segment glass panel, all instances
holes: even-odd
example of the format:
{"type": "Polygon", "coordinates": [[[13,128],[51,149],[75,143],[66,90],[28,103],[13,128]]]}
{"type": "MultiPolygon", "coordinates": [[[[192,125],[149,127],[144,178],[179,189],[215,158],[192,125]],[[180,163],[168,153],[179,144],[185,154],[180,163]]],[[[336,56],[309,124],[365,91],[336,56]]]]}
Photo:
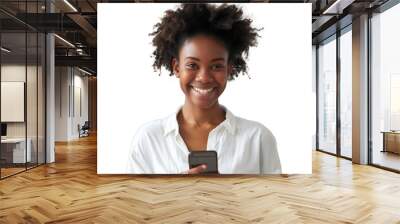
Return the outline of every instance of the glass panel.
{"type": "Polygon", "coordinates": [[[340,113],[341,127],[341,155],[351,158],[352,156],[352,34],[351,30],[340,36],[340,70],[341,68],[340,77],[340,107],[341,115],[340,113]]]}
{"type": "MultiPolygon", "coordinates": [[[[27,142],[28,146],[27,149],[31,151],[31,157],[29,162],[27,164],[28,169],[37,165],[38,161],[38,145],[37,141],[38,123],[37,125],[38,119],[38,87],[37,89],[38,81],[38,66],[37,68],[38,60],[38,36],[36,31],[29,29],[27,35],[27,100],[27,142]]],[[[36,13],[39,11],[39,7],[37,1],[27,2],[27,6],[26,13],[36,13]]],[[[34,17],[30,19],[34,23],[38,23],[33,19],[38,17],[34,17]]]]}
{"type": "MultiPolygon", "coordinates": [[[[10,175],[45,162],[45,71],[44,67],[45,63],[45,35],[18,21],[1,12],[0,11],[1,51],[1,56],[0,60],[1,70],[1,104],[2,140],[0,146],[0,177],[3,178],[10,175]]],[[[25,13],[41,13],[45,12],[45,0],[39,1],[1,1],[0,6],[20,18],[27,18],[33,23],[38,21],[32,21],[36,17],[26,17],[25,13]]]]}
{"type": "Polygon", "coordinates": [[[372,85],[372,110],[371,114],[372,118],[372,163],[393,169],[400,170],[400,103],[400,64],[398,60],[400,57],[400,34],[398,31],[398,26],[400,19],[400,3],[392,8],[380,14],[375,14],[371,20],[372,24],[372,85]]]}
{"type": "Polygon", "coordinates": [[[38,89],[37,86],[38,73],[37,62],[38,64],[37,49],[38,41],[36,32],[27,33],[28,43],[28,49],[27,78],[27,135],[28,151],[30,147],[30,158],[27,165],[29,168],[37,165],[37,134],[38,130],[37,123],[37,108],[38,89]]]}
{"type": "Polygon", "coordinates": [[[318,122],[319,136],[318,141],[319,145],[319,149],[325,151],[332,153],[336,153],[336,41],[333,36],[333,40],[325,44],[319,46],[318,51],[318,63],[319,67],[318,72],[318,96],[319,103],[318,101],[319,124],[318,122]]]}
{"type": "Polygon", "coordinates": [[[26,151],[26,124],[25,115],[26,73],[26,34],[21,32],[22,33],[1,33],[1,44],[3,48],[8,50],[1,50],[2,57],[1,58],[1,121],[4,129],[1,142],[2,177],[8,176],[21,171],[25,170],[26,160],[30,161],[31,150],[26,151]]]}
{"type": "Polygon", "coordinates": [[[46,58],[45,49],[45,34],[40,33],[38,37],[39,38],[38,53],[38,61],[39,59],[38,68],[38,163],[41,164],[45,163],[45,56],[46,58]]]}
{"type": "MultiPolygon", "coordinates": [[[[316,76],[317,74],[316,70],[317,66],[316,55],[316,47],[314,44],[312,47],[312,84],[313,100],[313,104],[311,104],[315,106],[313,109],[313,117],[316,117],[316,113],[315,113],[317,108],[316,107],[316,76]]],[[[316,123],[316,119],[315,121],[313,131],[312,141],[313,143],[313,150],[317,149],[316,144],[316,127],[315,129],[316,123]]],[[[89,81],[91,81],[90,78],[89,81]]],[[[91,101],[91,98],[90,99],[91,101]]]]}

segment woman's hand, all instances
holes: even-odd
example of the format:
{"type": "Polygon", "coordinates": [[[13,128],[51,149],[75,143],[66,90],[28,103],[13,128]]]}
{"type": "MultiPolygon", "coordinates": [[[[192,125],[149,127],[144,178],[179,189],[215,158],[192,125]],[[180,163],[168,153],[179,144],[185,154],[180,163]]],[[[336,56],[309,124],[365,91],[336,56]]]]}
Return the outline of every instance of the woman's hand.
{"type": "Polygon", "coordinates": [[[183,174],[199,174],[204,172],[207,168],[208,167],[204,164],[202,164],[187,171],[182,173],[183,174]]]}

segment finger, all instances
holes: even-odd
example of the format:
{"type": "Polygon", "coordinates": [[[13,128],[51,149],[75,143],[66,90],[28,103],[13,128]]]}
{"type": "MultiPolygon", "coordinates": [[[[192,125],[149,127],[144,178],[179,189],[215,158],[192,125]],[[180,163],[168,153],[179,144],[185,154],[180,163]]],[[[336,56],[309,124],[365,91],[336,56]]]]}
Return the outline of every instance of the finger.
{"type": "Polygon", "coordinates": [[[188,174],[198,174],[204,172],[207,168],[208,167],[204,164],[198,166],[194,168],[193,168],[188,171],[188,174]]]}

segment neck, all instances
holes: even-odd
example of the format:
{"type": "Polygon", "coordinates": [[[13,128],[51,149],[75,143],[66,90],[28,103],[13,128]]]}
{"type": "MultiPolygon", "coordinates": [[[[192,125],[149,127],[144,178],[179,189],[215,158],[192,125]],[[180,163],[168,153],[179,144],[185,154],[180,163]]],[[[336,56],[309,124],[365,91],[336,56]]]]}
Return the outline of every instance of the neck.
{"type": "Polygon", "coordinates": [[[211,107],[209,108],[199,108],[192,105],[188,102],[186,100],[183,106],[181,111],[182,119],[185,123],[190,124],[188,125],[199,126],[210,125],[215,126],[219,124],[223,121],[225,120],[225,112],[221,105],[220,106],[218,102],[211,107]]]}

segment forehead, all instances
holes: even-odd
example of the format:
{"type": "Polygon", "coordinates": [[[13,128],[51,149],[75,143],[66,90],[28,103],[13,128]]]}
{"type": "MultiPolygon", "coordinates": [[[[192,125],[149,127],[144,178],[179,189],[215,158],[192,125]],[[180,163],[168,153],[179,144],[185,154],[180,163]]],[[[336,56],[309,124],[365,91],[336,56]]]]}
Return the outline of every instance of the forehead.
{"type": "Polygon", "coordinates": [[[228,52],[223,43],[223,42],[213,37],[205,35],[197,35],[186,39],[183,43],[180,49],[179,54],[180,59],[184,59],[187,57],[194,57],[200,59],[207,60],[211,60],[215,58],[221,58],[228,59],[228,52]]]}

